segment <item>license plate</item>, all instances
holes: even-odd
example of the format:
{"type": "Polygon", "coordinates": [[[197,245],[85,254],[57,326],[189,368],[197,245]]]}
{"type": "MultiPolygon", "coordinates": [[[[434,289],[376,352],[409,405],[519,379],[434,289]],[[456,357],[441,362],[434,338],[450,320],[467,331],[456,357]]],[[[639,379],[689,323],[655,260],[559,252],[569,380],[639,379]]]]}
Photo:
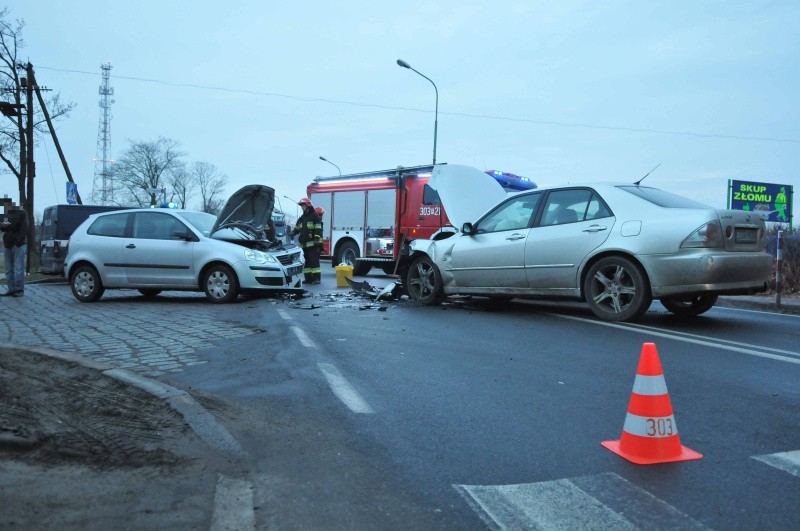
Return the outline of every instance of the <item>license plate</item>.
{"type": "Polygon", "coordinates": [[[293,276],[298,275],[302,273],[302,266],[292,266],[294,267],[287,268],[287,271],[288,275],[293,276]]]}
{"type": "Polygon", "coordinates": [[[749,229],[737,228],[735,238],[736,243],[757,243],[757,229],[749,229]]]}

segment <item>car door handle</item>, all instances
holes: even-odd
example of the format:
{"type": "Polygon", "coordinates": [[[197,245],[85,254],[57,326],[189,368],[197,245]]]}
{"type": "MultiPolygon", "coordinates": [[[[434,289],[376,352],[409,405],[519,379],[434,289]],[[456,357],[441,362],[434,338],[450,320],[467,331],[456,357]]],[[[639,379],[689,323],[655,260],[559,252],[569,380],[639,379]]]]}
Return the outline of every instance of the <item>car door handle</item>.
{"type": "Polygon", "coordinates": [[[125,246],[127,247],[125,248],[132,249],[136,247],[135,244],[131,243],[125,246]]]}
{"type": "Polygon", "coordinates": [[[593,225],[585,229],[583,229],[583,232],[594,233],[602,231],[607,230],[607,226],[593,225]]]}
{"type": "Polygon", "coordinates": [[[524,239],[525,237],[526,236],[518,233],[514,233],[506,238],[508,240],[515,240],[524,239]]]}

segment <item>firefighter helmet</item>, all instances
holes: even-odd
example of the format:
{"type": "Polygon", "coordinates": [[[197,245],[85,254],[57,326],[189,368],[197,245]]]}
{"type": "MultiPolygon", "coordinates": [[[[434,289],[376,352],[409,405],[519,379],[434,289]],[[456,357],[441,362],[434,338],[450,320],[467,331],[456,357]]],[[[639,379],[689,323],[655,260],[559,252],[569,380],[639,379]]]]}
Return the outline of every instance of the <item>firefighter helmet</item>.
{"type": "Polygon", "coordinates": [[[313,209],[313,205],[310,199],[308,198],[302,198],[298,203],[299,205],[304,206],[312,207],[313,209]]]}
{"type": "Polygon", "coordinates": [[[317,207],[315,210],[316,214],[320,217],[322,217],[325,213],[325,212],[324,208],[320,207],[317,207]]]}

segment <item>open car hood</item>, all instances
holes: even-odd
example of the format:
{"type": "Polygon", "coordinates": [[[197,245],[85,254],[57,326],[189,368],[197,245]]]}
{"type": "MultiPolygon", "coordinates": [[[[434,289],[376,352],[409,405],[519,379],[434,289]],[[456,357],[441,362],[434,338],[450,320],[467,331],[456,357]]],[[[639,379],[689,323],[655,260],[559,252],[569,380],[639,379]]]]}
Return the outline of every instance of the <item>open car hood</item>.
{"type": "Polygon", "coordinates": [[[224,205],[211,231],[211,237],[229,241],[250,241],[267,239],[265,231],[271,219],[273,211],[275,194],[273,188],[262,185],[247,185],[233,194],[224,205]]]}
{"type": "Polygon", "coordinates": [[[494,178],[479,170],[468,166],[450,165],[441,165],[434,168],[428,185],[437,191],[449,219],[455,228],[460,230],[464,222],[475,222],[484,213],[507,196],[501,185],[494,178]]]}

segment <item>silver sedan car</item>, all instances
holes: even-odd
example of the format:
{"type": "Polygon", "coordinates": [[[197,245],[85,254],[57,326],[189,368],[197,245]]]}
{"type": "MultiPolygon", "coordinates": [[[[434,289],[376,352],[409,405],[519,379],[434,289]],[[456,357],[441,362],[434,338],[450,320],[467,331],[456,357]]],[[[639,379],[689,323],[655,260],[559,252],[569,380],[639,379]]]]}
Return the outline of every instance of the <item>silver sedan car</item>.
{"type": "Polygon", "coordinates": [[[96,214],[88,218],[70,237],[65,264],[65,275],[69,280],[74,295],[80,302],[91,302],[100,298],[106,289],[121,288],[136,289],[146,297],[154,297],[164,290],[203,291],[212,303],[233,302],[242,291],[261,292],[302,292],[302,273],[304,262],[301,249],[294,245],[286,245],[276,239],[271,228],[274,192],[270,187],[251,185],[240,190],[229,199],[219,216],[198,212],[168,209],[136,209],[96,214]]]}
{"type": "Polygon", "coordinates": [[[411,243],[405,270],[405,285],[411,298],[423,304],[437,304],[446,295],[481,295],[500,299],[560,297],[586,301],[598,318],[614,321],[629,321],[641,316],[656,298],[670,311],[681,316],[696,316],[713,307],[719,295],[749,294],[765,290],[774,260],[765,252],[766,232],[764,219],[754,212],[719,210],[659,189],[633,184],[590,184],[544,189],[507,196],[490,189],[475,193],[475,182],[466,180],[464,176],[478,177],[466,167],[451,167],[434,174],[430,184],[438,190],[451,221],[462,229],[458,234],[440,241],[418,240],[411,243]],[[475,198],[494,197],[499,201],[483,214],[476,214],[475,198]]]}

